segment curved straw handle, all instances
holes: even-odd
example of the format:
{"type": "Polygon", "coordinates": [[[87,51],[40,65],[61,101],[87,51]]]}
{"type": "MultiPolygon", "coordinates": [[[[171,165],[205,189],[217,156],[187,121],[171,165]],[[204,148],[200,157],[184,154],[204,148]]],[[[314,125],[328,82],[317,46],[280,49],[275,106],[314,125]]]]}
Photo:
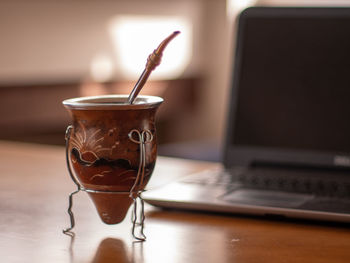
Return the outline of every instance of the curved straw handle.
{"type": "Polygon", "coordinates": [[[175,31],[169,36],[164,40],[161,43],[156,50],[153,51],[149,56],[147,60],[146,66],[143,72],[132,91],[129,96],[128,99],[128,104],[132,104],[139,93],[146,82],[151,72],[160,64],[163,51],[170,41],[180,33],[180,31],[175,31]]]}

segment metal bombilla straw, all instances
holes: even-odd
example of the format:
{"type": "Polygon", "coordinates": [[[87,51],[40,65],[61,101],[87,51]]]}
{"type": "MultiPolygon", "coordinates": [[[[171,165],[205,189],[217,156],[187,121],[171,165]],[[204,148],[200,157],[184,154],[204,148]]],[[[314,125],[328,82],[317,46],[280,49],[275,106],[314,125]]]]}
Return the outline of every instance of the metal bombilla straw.
{"type": "Polygon", "coordinates": [[[181,31],[176,31],[172,33],[172,34],[162,41],[158,48],[153,51],[149,56],[147,60],[146,66],[143,72],[135,85],[128,98],[128,103],[132,105],[134,101],[146,82],[152,71],[160,64],[163,51],[170,41],[177,36],[180,32],[181,31]]]}
{"type": "MultiPolygon", "coordinates": [[[[144,213],[144,202],[138,191],[134,197],[134,188],[136,184],[138,177],[142,182],[143,180],[145,164],[145,158],[146,154],[145,149],[145,144],[147,141],[147,134],[143,134],[148,131],[142,131],[142,133],[136,130],[134,130],[138,135],[138,140],[136,141],[132,138],[132,133],[129,134],[130,139],[134,142],[140,144],[140,159],[139,170],[137,178],[134,187],[131,188],[130,193],[134,200],[134,208],[132,214],[132,234],[137,240],[141,241],[145,241],[146,237],[143,232],[145,216],[144,213]],[[139,199],[141,203],[141,221],[137,223],[137,199],[139,199]],[[140,226],[140,232],[141,236],[137,236],[135,233],[135,228],[137,225],[140,226]]],[[[140,77],[135,85],[128,98],[128,104],[133,104],[134,101],[146,82],[152,71],[160,64],[163,52],[168,43],[180,33],[179,31],[174,31],[173,33],[161,42],[157,49],[154,50],[149,56],[147,60],[146,66],[140,77]]],[[[152,137],[149,137],[149,140],[152,140],[152,137]]]]}

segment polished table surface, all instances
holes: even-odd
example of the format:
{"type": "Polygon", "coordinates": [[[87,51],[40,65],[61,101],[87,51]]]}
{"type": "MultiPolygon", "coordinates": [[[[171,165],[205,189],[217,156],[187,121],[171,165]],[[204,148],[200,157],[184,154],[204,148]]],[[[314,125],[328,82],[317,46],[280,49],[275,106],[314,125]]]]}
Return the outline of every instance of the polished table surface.
{"type": "MultiPolygon", "coordinates": [[[[61,230],[69,225],[69,218],[67,212],[68,194],[76,189],[66,170],[64,148],[58,147],[4,142],[0,142],[0,262],[141,262],[287,262],[350,262],[350,229],[348,225],[311,222],[267,220],[260,218],[174,211],[164,211],[150,206],[146,207],[145,233],[147,237],[146,242],[134,242],[131,233],[130,212],[122,223],[115,225],[106,225],[100,220],[94,207],[87,194],[82,192],[75,196],[73,210],[76,221],[74,236],[64,235],[61,230]]],[[[155,187],[184,174],[218,166],[218,164],[159,157],[149,188],[155,187]]]]}

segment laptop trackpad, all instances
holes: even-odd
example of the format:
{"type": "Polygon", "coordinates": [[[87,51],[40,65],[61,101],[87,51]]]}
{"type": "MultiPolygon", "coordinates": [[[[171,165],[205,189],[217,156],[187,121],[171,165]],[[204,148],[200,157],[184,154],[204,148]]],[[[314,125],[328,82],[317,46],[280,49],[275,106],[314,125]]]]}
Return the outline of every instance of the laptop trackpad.
{"type": "Polygon", "coordinates": [[[313,198],[315,196],[306,194],[290,193],[275,191],[270,191],[250,189],[237,189],[221,197],[225,201],[234,203],[251,205],[266,206],[279,207],[294,208],[298,207],[307,201],[313,198]]]}

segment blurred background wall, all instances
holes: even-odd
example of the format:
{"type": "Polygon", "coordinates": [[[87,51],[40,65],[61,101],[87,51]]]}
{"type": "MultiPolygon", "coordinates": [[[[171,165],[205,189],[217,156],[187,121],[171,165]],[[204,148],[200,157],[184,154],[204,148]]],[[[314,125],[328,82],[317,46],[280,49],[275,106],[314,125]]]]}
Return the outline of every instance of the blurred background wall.
{"type": "Polygon", "coordinates": [[[160,110],[158,118],[158,131],[161,154],[201,159],[218,160],[223,137],[234,42],[234,31],[235,19],[240,10],[251,5],[299,5],[336,4],[345,5],[347,1],[301,1],[207,0],[74,0],[0,0],[0,139],[5,139],[63,145],[65,128],[69,122],[69,117],[61,104],[62,99],[80,96],[116,93],[128,94],[144,67],[148,56],[164,38],[175,30],[183,32],[165,49],[163,62],[152,74],[142,93],[164,97],[165,101],[160,110]]]}

